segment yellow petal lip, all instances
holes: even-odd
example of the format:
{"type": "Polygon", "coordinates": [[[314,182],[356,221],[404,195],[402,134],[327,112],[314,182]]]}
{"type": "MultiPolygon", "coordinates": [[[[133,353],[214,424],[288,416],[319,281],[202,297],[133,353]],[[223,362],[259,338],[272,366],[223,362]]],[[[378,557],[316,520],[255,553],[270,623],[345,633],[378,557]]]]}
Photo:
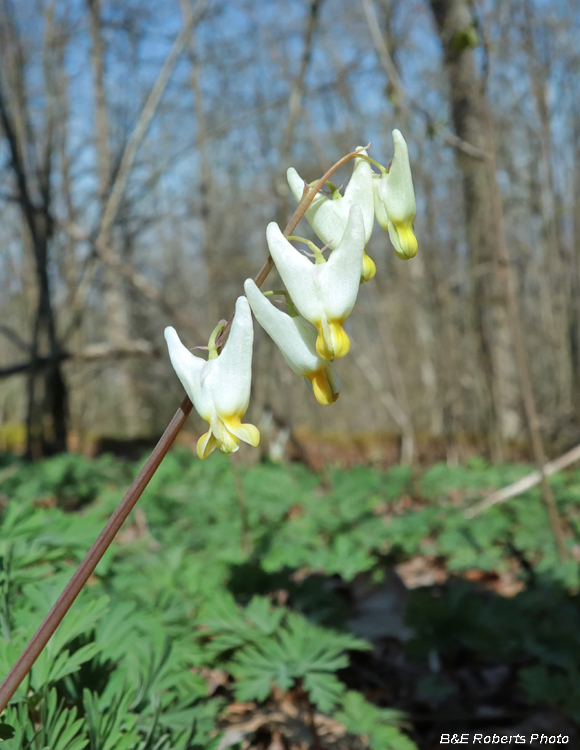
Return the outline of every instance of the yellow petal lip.
{"type": "Polygon", "coordinates": [[[350,350],[350,340],[343,327],[343,320],[330,321],[325,325],[319,323],[315,323],[318,330],[318,335],[316,343],[316,350],[319,356],[323,359],[331,361],[346,356],[350,350]]]}
{"type": "Polygon", "coordinates": [[[328,375],[325,368],[322,368],[311,373],[306,376],[311,383],[315,397],[321,405],[330,405],[338,399],[339,393],[333,391],[328,375]]]}
{"type": "Polygon", "coordinates": [[[253,424],[241,424],[241,418],[244,414],[226,415],[220,415],[211,422],[210,430],[199,439],[197,445],[197,452],[200,459],[206,459],[217,447],[223,454],[230,454],[239,450],[240,439],[256,448],[259,443],[261,434],[253,424]]]}
{"type": "Polygon", "coordinates": [[[363,257],[362,264],[361,283],[369,281],[376,275],[376,265],[372,259],[367,255],[365,250],[363,257]]]}
{"type": "Polygon", "coordinates": [[[220,451],[224,454],[230,454],[238,451],[240,442],[237,436],[233,434],[227,429],[224,429],[220,438],[218,441],[218,447],[220,451]]]}
{"type": "Polygon", "coordinates": [[[401,252],[396,247],[395,250],[397,256],[404,260],[410,259],[416,256],[418,249],[418,243],[411,226],[407,224],[403,225],[399,224],[398,225],[394,224],[400,242],[401,252]]]}
{"type": "Polygon", "coordinates": [[[197,443],[197,450],[198,456],[202,461],[209,456],[217,446],[217,441],[213,434],[212,435],[211,430],[206,433],[200,437],[197,443]]]}
{"type": "Polygon", "coordinates": [[[241,415],[234,415],[221,417],[228,431],[234,435],[236,439],[241,440],[255,447],[260,443],[260,434],[258,429],[253,425],[249,423],[243,424],[241,422],[241,415]]]}

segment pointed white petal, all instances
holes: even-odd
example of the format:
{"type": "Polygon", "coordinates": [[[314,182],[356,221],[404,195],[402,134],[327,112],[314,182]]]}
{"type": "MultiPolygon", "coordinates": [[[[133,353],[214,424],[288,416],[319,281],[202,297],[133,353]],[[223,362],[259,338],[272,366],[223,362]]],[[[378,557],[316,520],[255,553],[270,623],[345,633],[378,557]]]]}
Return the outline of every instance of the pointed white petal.
{"type": "Polygon", "coordinates": [[[209,405],[206,396],[203,392],[201,382],[202,378],[211,367],[211,363],[194,355],[183,345],[174,327],[167,327],[164,332],[168,347],[169,356],[173,367],[186,392],[200,415],[204,418],[209,418],[209,405]]]}
{"type": "MultiPolygon", "coordinates": [[[[362,211],[365,229],[365,245],[369,242],[373,230],[375,209],[374,204],[373,175],[370,164],[362,158],[356,158],[355,161],[352,175],[344,194],[344,199],[348,211],[354,205],[358,205],[362,211]]],[[[367,155],[366,149],[360,153],[367,155]]]]}
{"type": "MultiPolygon", "coordinates": [[[[372,234],[374,222],[374,201],[372,179],[372,171],[368,162],[361,158],[356,157],[352,175],[344,194],[335,198],[329,198],[319,192],[309,208],[305,214],[307,219],[322,242],[334,249],[338,246],[345,230],[350,208],[354,205],[359,205],[362,211],[365,228],[365,245],[369,240],[372,234]]],[[[296,199],[300,200],[303,194],[304,182],[292,167],[287,173],[289,185],[296,199]]],[[[367,155],[365,149],[361,153],[367,155]]]]}
{"type": "Polygon", "coordinates": [[[373,177],[374,206],[376,218],[379,224],[384,230],[388,230],[388,218],[383,199],[381,195],[383,189],[380,185],[386,180],[386,176],[381,176],[377,174],[373,177]]]}
{"type": "Polygon", "coordinates": [[[214,365],[211,375],[205,380],[210,391],[217,414],[228,416],[236,414],[243,415],[247,409],[250,397],[253,336],[253,328],[250,309],[247,299],[242,295],[236,302],[234,318],[228,339],[221,353],[216,360],[211,360],[214,365]]]}
{"type": "MultiPolygon", "coordinates": [[[[345,228],[348,210],[347,206],[341,206],[344,200],[342,196],[336,199],[332,199],[319,191],[306,211],[305,216],[318,236],[324,244],[328,244],[332,248],[336,247],[341,238],[345,228]]],[[[288,182],[295,198],[298,202],[302,197],[305,184],[294,168],[290,168],[287,173],[288,182]]]]}
{"type": "Polygon", "coordinates": [[[298,311],[308,320],[319,320],[323,310],[318,299],[317,290],[313,278],[315,266],[304,256],[299,253],[288,241],[284,236],[276,223],[272,222],[267,226],[267,240],[270,252],[280,275],[298,311]]]}
{"type": "Polygon", "coordinates": [[[340,392],[340,381],[331,363],[326,360],[320,369],[308,376],[315,396],[318,402],[322,405],[330,405],[338,399],[340,392]]]}
{"type": "Polygon", "coordinates": [[[365,244],[365,229],[363,215],[360,208],[356,205],[351,208],[347,225],[339,247],[332,252],[327,263],[316,267],[319,274],[320,294],[323,300],[326,314],[330,320],[344,320],[351,311],[355,303],[359,289],[362,266],[362,260],[365,244]]]}
{"type": "Polygon", "coordinates": [[[306,217],[317,235],[323,243],[333,249],[337,246],[344,232],[346,221],[346,211],[347,207],[343,196],[340,196],[335,199],[331,199],[324,196],[326,201],[313,201],[313,203],[306,212],[306,217]]]}
{"type": "Polygon", "coordinates": [[[303,195],[306,184],[304,180],[300,176],[295,169],[291,167],[287,171],[287,180],[292,193],[297,202],[299,202],[303,195]]]}
{"type": "Polygon", "coordinates": [[[390,221],[396,225],[400,223],[412,223],[416,214],[416,206],[407,145],[400,131],[394,130],[392,135],[394,144],[394,156],[389,171],[384,180],[380,182],[379,193],[383,201],[390,221]]]}
{"type": "Polygon", "coordinates": [[[290,318],[295,328],[308,350],[314,354],[319,362],[322,362],[316,353],[316,340],[318,336],[318,332],[315,326],[310,322],[301,316],[294,318],[290,318]]]}
{"type": "Polygon", "coordinates": [[[256,319],[277,345],[291,369],[298,375],[304,376],[322,366],[323,362],[316,353],[316,341],[318,334],[316,327],[301,317],[291,317],[271,304],[251,279],[247,279],[244,285],[245,292],[256,319]]]}

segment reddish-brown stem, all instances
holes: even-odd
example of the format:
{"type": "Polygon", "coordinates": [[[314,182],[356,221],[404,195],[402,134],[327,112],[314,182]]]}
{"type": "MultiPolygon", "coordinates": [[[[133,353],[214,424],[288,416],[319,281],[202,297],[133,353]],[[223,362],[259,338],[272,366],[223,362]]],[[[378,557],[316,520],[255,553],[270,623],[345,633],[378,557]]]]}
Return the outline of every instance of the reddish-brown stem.
{"type": "MultiPolygon", "coordinates": [[[[44,648],[80,592],[141,495],[164,458],[192,409],[192,403],[186,396],[182,403],[140,472],[63,591],[0,686],[0,712],[2,712],[44,648]]],[[[285,236],[291,235],[317,193],[336,170],[347,161],[357,156],[360,148],[338,160],[314,186],[305,191],[284,232],[285,236]]],[[[273,259],[270,255],[255,278],[255,282],[260,288],[274,265],[273,259]]],[[[220,347],[224,346],[233,318],[233,314],[217,342],[220,347]]]]}
{"type": "Polygon", "coordinates": [[[109,519],[107,523],[59,597],[0,686],[0,712],[4,709],[24,678],[51,637],[92,573],[141,495],[177,436],[192,408],[191,400],[186,396],[155,448],[122,500],[109,519]]]}

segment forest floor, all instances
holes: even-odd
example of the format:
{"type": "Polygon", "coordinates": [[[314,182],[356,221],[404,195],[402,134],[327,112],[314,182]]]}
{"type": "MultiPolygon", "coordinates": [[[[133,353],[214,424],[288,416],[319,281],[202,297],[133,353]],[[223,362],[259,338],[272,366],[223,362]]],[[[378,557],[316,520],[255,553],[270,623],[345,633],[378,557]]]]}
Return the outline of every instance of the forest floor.
{"type": "MultiPolygon", "coordinates": [[[[0,723],[7,750],[39,746],[59,750],[102,750],[215,748],[409,750],[439,748],[442,734],[473,739],[474,734],[526,737],[528,747],[533,733],[569,737],[569,747],[580,747],[580,575],[580,472],[562,472],[551,480],[566,527],[568,560],[560,561],[537,488],[470,519],[464,513],[490,491],[508,484],[531,470],[523,465],[493,465],[479,458],[454,468],[441,463],[419,470],[400,466],[384,471],[362,466],[313,471],[298,463],[245,466],[219,455],[201,463],[182,447],[169,453],[140,502],[0,723]]],[[[0,458],[0,675],[6,672],[118,502],[140,465],[106,456],[90,459],[69,453],[31,465],[7,454],[0,458]]]]}

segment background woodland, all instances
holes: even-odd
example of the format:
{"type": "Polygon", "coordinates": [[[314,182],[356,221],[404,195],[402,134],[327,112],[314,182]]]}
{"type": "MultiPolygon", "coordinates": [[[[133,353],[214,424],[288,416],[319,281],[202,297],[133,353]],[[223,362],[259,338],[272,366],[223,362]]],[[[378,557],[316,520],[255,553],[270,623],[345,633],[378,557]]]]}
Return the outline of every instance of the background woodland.
{"type": "Polygon", "coordinates": [[[386,165],[392,156],[391,129],[400,127],[409,143],[418,207],[416,229],[421,251],[411,263],[397,260],[386,234],[375,230],[369,251],[379,267],[375,281],[364,285],[349,324],[353,355],[339,363],[343,394],[332,410],[320,407],[292,374],[268,337],[256,326],[253,396],[248,420],[319,432],[393,435],[401,438],[400,457],[410,462],[421,446],[432,442],[452,462],[472,443],[496,460],[528,445],[514,322],[506,282],[508,262],[515,282],[527,370],[540,427],[549,449],[578,442],[580,407],[580,103],[578,88],[580,14],[574,1],[362,0],[201,0],[197,1],[0,0],[0,436],[4,448],[25,440],[28,455],[39,456],[86,443],[94,435],[130,438],[161,433],[183,393],[170,366],[162,336],[165,325],[174,325],[190,347],[204,344],[218,319],[228,318],[246,277],[254,275],[266,256],[265,226],[273,218],[284,225],[294,207],[284,176],[290,164],[311,181],[341,155],[371,140],[371,155],[386,165]]]}

